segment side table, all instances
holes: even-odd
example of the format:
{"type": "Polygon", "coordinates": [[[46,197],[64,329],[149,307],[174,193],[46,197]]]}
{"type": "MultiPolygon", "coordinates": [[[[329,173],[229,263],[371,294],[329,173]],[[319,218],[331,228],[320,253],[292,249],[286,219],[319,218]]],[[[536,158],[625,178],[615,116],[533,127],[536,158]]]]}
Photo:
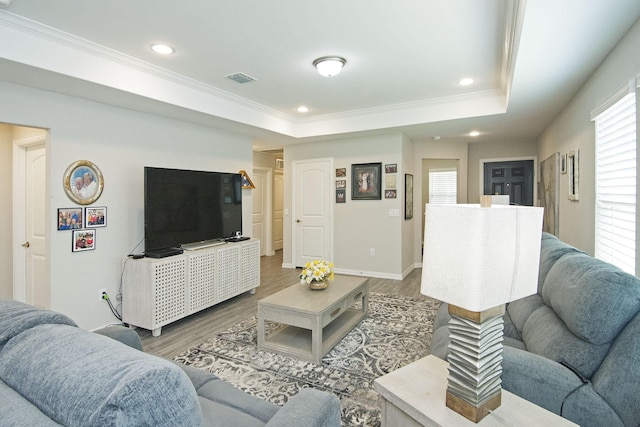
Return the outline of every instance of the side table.
{"type": "Polygon", "coordinates": [[[476,426],[481,427],[508,426],[576,426],[576,424],[502,389],[502,405],[478,423],[473,423],[445,406],[445,393],[447,385],[448,363],[432,355],[426,357],[379,378],[374,381],[374,388],[382,397],[382,426],[392,427],[399,426],[407,427],[418,426],[476,426]]]}

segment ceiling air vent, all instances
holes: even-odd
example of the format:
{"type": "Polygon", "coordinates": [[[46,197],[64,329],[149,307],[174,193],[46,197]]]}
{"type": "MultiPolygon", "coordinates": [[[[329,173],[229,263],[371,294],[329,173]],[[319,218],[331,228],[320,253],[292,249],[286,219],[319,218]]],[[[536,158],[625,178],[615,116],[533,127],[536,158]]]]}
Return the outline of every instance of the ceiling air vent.
{"type": "Polygon", "coordinates": [[[224,76],[238,83],[247,83],[255,81],[256,79],[243,73],[239,72],[237,73],[230,74],[226,76],[224,76]]]}

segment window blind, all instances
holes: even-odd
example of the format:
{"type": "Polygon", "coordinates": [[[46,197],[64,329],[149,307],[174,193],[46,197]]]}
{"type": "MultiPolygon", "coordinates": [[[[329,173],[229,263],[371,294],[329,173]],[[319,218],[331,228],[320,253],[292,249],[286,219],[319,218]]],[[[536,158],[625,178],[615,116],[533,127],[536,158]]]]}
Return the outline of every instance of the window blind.
{"type": "Polygon", "coordinates": [[[595,116],[596,130],[596,181],[595,256],[619,267],[625,271],[635,275],[636,219],[636,110],[635,93],[629,93],[595,116]]]}
{"type": "Polygon", "coordinates": [[[438,170],[431,169],[429,172],[429,203],[438,204],[457,204],[457,171],[454,169],[436,169],[438,170]]]}

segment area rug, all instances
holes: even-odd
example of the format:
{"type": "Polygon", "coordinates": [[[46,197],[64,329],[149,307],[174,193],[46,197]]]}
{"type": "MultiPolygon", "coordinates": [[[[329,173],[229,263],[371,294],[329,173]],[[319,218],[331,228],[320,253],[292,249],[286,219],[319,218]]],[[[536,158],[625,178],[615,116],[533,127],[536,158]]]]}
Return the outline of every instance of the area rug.
{"type": "MultiPolygon", "coordinates": [[[[317,364],[257,349],[256,327],[257,317],[253,315],[202,343],[177,355],[174,361],[204,369],[228,381],[247,393],[282,406],[303,387],[312,387],[333,393],[340,398],[343,426],[380,426],[380,397],[373,388],[373,381],[377,378],[429,354],[434,319],[439,303],[425,297],[414,298],[371,293],[369,297],[369,314],[317,364]]],[[[266,326],[268,333],[282,326],[268,322],[266,326]]]]}

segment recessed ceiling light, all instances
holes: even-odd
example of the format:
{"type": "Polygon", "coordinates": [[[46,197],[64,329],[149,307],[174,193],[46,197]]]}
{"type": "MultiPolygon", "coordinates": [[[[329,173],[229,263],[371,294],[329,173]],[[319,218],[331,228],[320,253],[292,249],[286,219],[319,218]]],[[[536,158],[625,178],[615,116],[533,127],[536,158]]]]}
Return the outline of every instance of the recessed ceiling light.
{"type": "Polygon", "coordinates": [[[459,79],[458,84],[461,86],[466,86],[470,85],[474,83],[474,79],[470,78],[464,78],[460,80],[459,79]]]}
{"type": "Polygon", "coordinates": [[[306,106],[299,106],[297,109],[298,112],[301,113],[307,113],[309,110],[310,109],[306,106]]]}
{"type": "Polygon", "coordinates": [[[478,131],[472,131],[467,134],[472,137],[476,137],[480,135],[480,132],[478,131]]]}
{"type": "Polygon", "coordinates": [[[175,50],[174,48],[168,45],[164,44],[154,44],[149,47],[154,51],[154,52],[159,54],[166,55],[172,54],[176,51],[175,50]]]}

